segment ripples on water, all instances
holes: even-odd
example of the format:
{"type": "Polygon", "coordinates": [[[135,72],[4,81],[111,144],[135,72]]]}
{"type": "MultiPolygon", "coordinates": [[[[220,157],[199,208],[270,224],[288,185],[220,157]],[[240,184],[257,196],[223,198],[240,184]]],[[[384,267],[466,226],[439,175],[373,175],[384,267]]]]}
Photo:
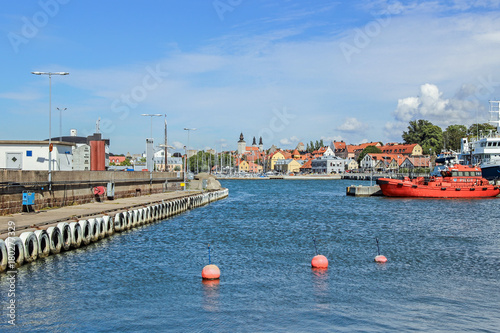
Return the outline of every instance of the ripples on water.
{"type": "MultiPolygon", "coordinates": [[[[367,331],[372,332],[401,331],[471,331],[494,332],[500,328],[500,230],[497,218],[499,199],[451,200],[372,198],[345,197],[345,189],[352,181],[325,181],[235,180],[222,183],[231,190],[229,198],[157,223],[119,234],[76,251],[50,257],[19,269],[16,294],[19,331],[90,331],[269,332],[367,331]],[[201,268],[208,263],[207,243],[211,244],[212,262],[221,268],[221,281],[201,282],[201,268]],[[313,271],[310,262],[315,253],[312,237],[317,239],[318,251],[329,258],[328,271],[313,271]],[[390,261],[384,265],[375,264],[373,259],[377,253],[375,237],[379,237],[382,252],[390,261]]],[[[0,329],[6,329],[6,281],[3,275],[0,284],[3,309],[0,329]]]]}

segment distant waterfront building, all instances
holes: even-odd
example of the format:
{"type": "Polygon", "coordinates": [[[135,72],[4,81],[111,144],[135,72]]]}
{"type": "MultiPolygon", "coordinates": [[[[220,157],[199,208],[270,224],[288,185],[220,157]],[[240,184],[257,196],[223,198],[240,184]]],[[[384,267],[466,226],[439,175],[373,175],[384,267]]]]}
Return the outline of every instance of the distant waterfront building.
{"type": "Polygon", "coordinates": [[[357,159],[358,157],[365,148],[369,146],[374,146],[379,148],[383,145],[379,142],[367,142],[369,143],[365,143],[357,145],[346,145],[347,155],[348,156],[341,156],[344,158],[350,158],[357,159]]]}
{"type": "Polygon", "coordinates": [[[348,156],[347,151],[347,147],[345,142],[343,141],[336,142],[338,141],[332,141],[330,145],[331,148],[334,152],[335,156],[346,159],[348,156]]]}
{"type": "Polygon", "coordinates": [[[422,147],[418,144],[395,144],[391,143],[393,144],[388,144],[384,146],[379,147],[379,148],[383,153],[392,154],[401,154],[407,156],[419,156],[423,154],[422,147]]]}
{"type": "Polygon", "coordinates": [[[263,146],[262,137],[260,137],[259,141],[259,145],[257,145],[256,138],[257,137],[253,137],[252,145],[249,147],[246,146],[246,143],[244,139],[243,133],[240,134],[240,139],[238,142],[238,154],[241,155],[249,152],[258,151],[262,152],[263,150],[263,146]]]}
{"type": "Polygon", "coordinates": [[[278,151],[275,152],[275,153],[271,155],[269,159],[267,161],[266,169],[269,170],[275,170],[275,165],[278,160],[282,160],[286,159],[282,152],[278,151]]]}
{"type": "Polygon", "coordinates": [[[238,142],[238,153],[239,155],[243,154],[246,150],[246,143],[244,139],[243,133],[241,133],[240,136],[240,140],[238,142]]]}
{"type": "Polygon", "coordinates": [[[312,153],[314,157],[329,156],[335,156],[335,154],[333,150],[332,150],[330,146],[324,146],[326,147],[322,147],[319,149],[312,152],[314,153],[312,153]]]}
{"type": "Polygon", "coordinates": [[[322,156],[312,160],[311,165],[311,169],[313,173],[321,173],[325,174],[338,173],[343,173],[345,170],[346,160],[335,156],[322,156]]]}
{"type": "Polygon", "coordinates": [[[356,170],[360,167],[359,166],[356,160],[352,159],[348,159],[346,162],[346,170],[356,170]]]}
{"type": "Polygon", "coordinates": [[[411,169],[416,168],[430,168],[430,156],[428,155],[424,155],[420,156],[416,156],[406,157],[402,164],[401,162],[400,168],[407,168],[411,169]]]}
{"type": "Polygon", "coordinates": [[[406,157],[400,154],[371,153],[365,155],[363,159],[360,162],[360,168],[365,171],[389,169],[393,170],[398,168],[405,159],[406,157]]]}
{"type": "Polygon", "coordinates": [[[120,156],[110,155],[109,158],[110,163],[115,163],[113,164],[118,165],[126,160],[126,157],[124,156],[120,156]]]}
{"type": "Polygon", "coordinates": [[[300,169],[304,162],[303,160],[285,159],[281,159],[276,161],[275,165],[274,170],[280,173],[286,174],[291,173],[296,173],[300,172],[300,169]]]}
{"type": "Polygon", "coordinates": [[[300,171],[302,173],[311,173],[312,171],[312,159],[310,159],[308,160],[303,162],[305,163],[301,166],[300,171]]]}

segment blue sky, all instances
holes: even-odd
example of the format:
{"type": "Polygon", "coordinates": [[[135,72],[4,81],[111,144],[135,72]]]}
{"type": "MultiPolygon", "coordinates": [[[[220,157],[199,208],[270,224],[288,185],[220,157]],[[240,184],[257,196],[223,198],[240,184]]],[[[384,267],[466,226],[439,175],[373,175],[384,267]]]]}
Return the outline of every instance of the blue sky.
{"type": "MultiPolygon", "coordinates": [[[[265,148],[272,144],[291,149],[299,142],[341,140],[351,143],[370,141],[399,141],[410,120],[426,119],[444,128],[449,125],[489,121],[488,100],[500,98],[500,0],[456,1],[295,1],[291,0],[113,1],[40,0],[9,2],[3,5],[0,22],[1,63],[3,78],[0,82],[1,140],[40,140],[48,138],[49,77],[31,75],[31,71],[68,71],[70,76],[52,76],[52,135],[59,136],[59,108],[67,108],[62,115],[63,136],[73,127],[82,135],[92,134],[97,119],[101,117],[101,133],[110,140],[112,153],[142,153],[145,148],[145,138],[150,136],[150,118],[140,114],[167,114],[169,143],[178,148],[188,143],[185,127],[198,129],[190,133],[190,146],[197,149],[235,149],[241,131],[249,145],[253,136],[263,136],[265,148]]],[[[153,118],[153,135],[156,144],[163,141],[164,118],[153,118]]]]}

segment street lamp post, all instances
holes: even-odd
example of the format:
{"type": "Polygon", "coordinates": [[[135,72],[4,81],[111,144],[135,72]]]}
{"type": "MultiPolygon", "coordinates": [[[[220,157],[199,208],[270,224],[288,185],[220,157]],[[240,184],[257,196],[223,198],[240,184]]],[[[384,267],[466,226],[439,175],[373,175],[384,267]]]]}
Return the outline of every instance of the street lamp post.
{"type": "Polygon", "coordinates": [[[152,132],[152,121],[153,117],[160,117],[163,115],[159,114],[141,114],[141,116],[149,116],[151,119],[151,126],[150,131],[151,139],[153,139],[152,132]]]}
{"type": "MultiPolygon", "coordinates": [[[[151,141],[151,145],[153,145],[153,141],[152,128],[152,121],[153,117],[160,117],[163,115],[159,114],[141,114],[141,116],[149,116],[151,120],[150,135],[151,141]]],[[[150,170],[150,175],[152,175],[152,172],[154,168],[154,150],[153,152],[153,156],[151,157],[152,161],[153,165],[150,170]]],[[[147,160],[150,161],[149,159],[150,157],[148,156],[146,156],[147,160]]],[[[147,149],[146,154],[148,154],[148,150],[147,149]]],[[[148,163],[150,162],[146,162],[148,163]]]]}
{"type": "Polygon", "coordinates": [[[165,144],[164,151],[165,162],[164,165],[164,171],[167,172],[168,170],[168,150],[167,131],[167,119],[166,114],[165,114],[164,135],[165,144]]]}
{"type": "Polygon", "coordinates": [[[186,146],[184,146],[185,153],[184,168],[183,176],[184,182],[184,188],[183,190],[185,191],[187,186],[186,181],[187,164],[187,153],[186,146]]]}
{"type": "MultiPolygon", "coordinates": [[[[189,147],[190,149],[189,145],[190,137],[190,131],[194,131],[197,129],[195,128],[184,128],[184,130],[188,131],[188,139],[187,152],[189,152],[189,147]]],[[[189,159],[187,159],[187,153],[186,155],[187,162],[189,165],[189,159]]]]}
{"type": "Polygon", "coordinates": [[[60,114],[60,129],[59,127],[60,133],[60,141],[62,141],[62,111],[68,110],[66,109],[68,108],[64,108],[62,109],[58,107],[57,110],[59,110],[60,114]]]}
{"type": "Polygon", "coordinates": [[[51,190],[52,176],[52,171],[51,162],[52,164],[51,155],[52,148],[51,137],[51,76],[54,75],[69,75],[69,73],[67,72],[44,72],[34,71],[36,72],[31,72],[32,74],[37,75],[48,75],[49,77],[49,158],[48,175],[49,191],[51,190]]]}

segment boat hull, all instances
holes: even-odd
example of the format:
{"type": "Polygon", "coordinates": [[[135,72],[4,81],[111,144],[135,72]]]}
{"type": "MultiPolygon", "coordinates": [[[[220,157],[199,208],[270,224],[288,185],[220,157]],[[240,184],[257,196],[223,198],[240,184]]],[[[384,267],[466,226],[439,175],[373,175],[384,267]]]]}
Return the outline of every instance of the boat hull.
{"type": "Polygon", "coordinates": [[[432,198],[478,198],[495,197],[500,194],[500,189],[496,186],[487,185],[481,186],[453,186],[437,184],[423,185],[416,184],[412,182],[394,179],[382,178],[377,180],[383,194],[390,197],[409,197],[432,198]]]}
{"type": "Polygon", "coordinates": [[[500,178],[500,165],[491,165],[485,166],[487,165],[481,165],[482,175],[482,177],[488,180],[495,180],[500,178]]]}

